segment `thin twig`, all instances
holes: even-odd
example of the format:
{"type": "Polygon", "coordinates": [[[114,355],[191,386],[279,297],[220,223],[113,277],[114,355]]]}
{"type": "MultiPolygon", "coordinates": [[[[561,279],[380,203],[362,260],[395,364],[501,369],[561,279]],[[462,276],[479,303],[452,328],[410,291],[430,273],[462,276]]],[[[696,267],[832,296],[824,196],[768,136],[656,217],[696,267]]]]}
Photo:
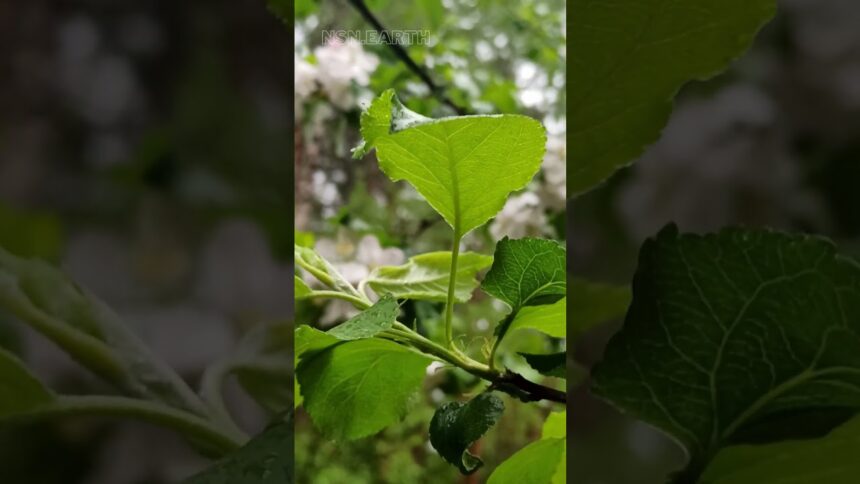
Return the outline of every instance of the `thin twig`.
{"type": "Polygon", "coordinates": [[[445,94],[441,86],[435,83],[428,73],[414,61],[405,49],[399,43],[395,42],[389,31],[382,24],[369,9],[363,0],[349,0],[349,2],[362,16],[366,21],[372,25],[393,52],[397,58],[401,60],[411,71],[419,77],[422,81],[438,99],[455,111],[459,115],[464,115],[469,113],[466,109],[458,105],[445,94]]]}

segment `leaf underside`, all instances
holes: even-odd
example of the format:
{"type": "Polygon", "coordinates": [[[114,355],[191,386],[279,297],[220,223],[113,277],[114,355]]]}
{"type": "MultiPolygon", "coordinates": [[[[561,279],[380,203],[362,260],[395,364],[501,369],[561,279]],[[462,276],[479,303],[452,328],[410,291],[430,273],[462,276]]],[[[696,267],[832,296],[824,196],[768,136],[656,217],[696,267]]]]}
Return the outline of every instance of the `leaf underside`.
{"type": "Polygon", "coordinates": [[[406,180],[415,188],[455,231],[455,239],[484,224],[500,211],[510,193],[524,188],[540,168],[545,149],[546,135],[543,126],[534,119],[522,115],[464,116],[434,120],[416,114],[403,107],[391,89],[381,94],[361,117],[361,130],[364,142],[355,152],[359,157],[374,147],[381,170],[393,181],[406,180]]]}
{"type": "MultiPolygon", "coordinates": [[[[623,410],[664,430],[685,445],[691,458],[688,467],[695,475],[720,448],[769,419],[793,417],[795,424],[784,426],[790,430],[803,421],[806,432],[816,422],[804,419],[804,415],[833,411],[842,413],[860,408],[860,264],[837,254],[832,243],[818,238],[763,231],[732,229],[706,236],[681,235],[671,226],[643,246],[633,286],[633,300],[623,328],[609,343],[603,360],[593,371],[594,391],[623,410]]],[[[825,419],[817,431],[826,432],[835,422],[825,419]]],[[[767,441],[767,434],[756,438],[767,441]]]]}
{"type": "MultiPolygon", "coordinates": [[[[438,302],[446,302],[451,262],[451,252],[442,251],[422,254],[410,258],[406,264],[398,266],[385,266],[375,269],[368,278],[368,284],[376,292],[380,294],[388,293],[400,299],[424,300],[438,302]]],[[[478,285],[476,278],[478,272],[490,266],[494,258],[490,256],[469,252],[459,254],[457,272],[455,280],[455,300],[460,303],[468,302],[472,298],[472,293],[478,285]]]]}

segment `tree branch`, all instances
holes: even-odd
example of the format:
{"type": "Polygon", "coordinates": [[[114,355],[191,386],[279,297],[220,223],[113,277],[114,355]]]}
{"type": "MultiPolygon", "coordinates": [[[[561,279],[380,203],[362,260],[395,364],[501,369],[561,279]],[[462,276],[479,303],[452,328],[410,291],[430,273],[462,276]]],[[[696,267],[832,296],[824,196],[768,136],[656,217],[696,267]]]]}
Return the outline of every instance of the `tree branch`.
{"type": "Polygon", "coordinates": [[[426,71],[414,61],[402,45],[394,41],[390,33],[374,15],[369,9],[363,0],[349,0],[349,2],[362,16],[365,20],[373,26],[396,56],[415,74],[421,79],[435,97],[455,111],[459,115],[469,114],[467,110],[453,102],[444,92],[443,88],[435,83],[426,71]]]}
{"type": "Polygon", "coordinates": [[[510,394],[526,402],[545,400],[566,404],[567,402],[566,393],[531,381],[517,373],[508,370],[499,377],[492,381],[492,387],[510,394]]]}

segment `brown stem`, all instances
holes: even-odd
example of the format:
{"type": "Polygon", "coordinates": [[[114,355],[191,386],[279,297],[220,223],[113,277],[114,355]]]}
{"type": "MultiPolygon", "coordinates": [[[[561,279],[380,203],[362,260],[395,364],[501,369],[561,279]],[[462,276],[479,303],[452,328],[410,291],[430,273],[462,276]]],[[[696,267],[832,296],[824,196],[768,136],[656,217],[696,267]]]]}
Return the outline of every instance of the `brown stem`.
{"type": "Polygon", "coordinates": [[[389,32],[374,15],[367,6],[363,0],[349,0],[349,2],[362,16],[366,21],[372,25],[393,52],[397,58],[401,60],[413,73],[417,75],[436,97],[452,109],[459,115],[468,114],[467,110],[453,102],[443,91],[442,87],[436,84],[426,71],[413,60],[405,49],[399,43],[395,42],[389,32]]]}
{"type": "Polygon", "coordinates": [[[508,370],[497,378],[492,381],[492,387],[513,395],[526,402],[543,400],[547,400],[563,404],[567,404],[567,396],[565,392],[541,385],[529,380],[517,373],[508,370]]]}

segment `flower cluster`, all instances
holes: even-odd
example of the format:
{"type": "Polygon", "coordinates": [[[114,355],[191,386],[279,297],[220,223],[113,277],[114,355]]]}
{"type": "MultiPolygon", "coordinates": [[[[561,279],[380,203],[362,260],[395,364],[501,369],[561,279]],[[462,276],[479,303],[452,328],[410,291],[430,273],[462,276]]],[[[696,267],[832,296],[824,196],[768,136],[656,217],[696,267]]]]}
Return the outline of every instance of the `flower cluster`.
{"type": "Polygon", "coordinates": [[[360,92],[359,88],[366,87],[370,81],[370,76],[379,65],[379,60],[374,54],[366,52],[357,40],[349,39],[344,42],[335,40],[314,49],[313,54],[314,64],[296,54],[295,59],[295,96],[297,117],[302,115],[303,102],[319,91],[331,104],[342,110],[349,110],[357,107],[360,92]]]}

